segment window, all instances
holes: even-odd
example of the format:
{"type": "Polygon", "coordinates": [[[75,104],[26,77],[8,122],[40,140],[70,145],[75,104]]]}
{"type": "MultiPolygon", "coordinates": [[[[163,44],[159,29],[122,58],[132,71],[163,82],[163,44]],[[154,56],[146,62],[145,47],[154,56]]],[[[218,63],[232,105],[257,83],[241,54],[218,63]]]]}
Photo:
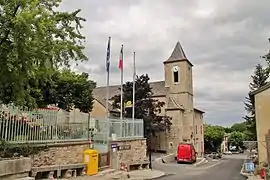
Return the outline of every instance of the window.
{"type": "Polygon", "coordinates": [[[177,66],[173,66],[173,70],[172,68],[173,72],[173,77],[174,83],[178,83],[179,81],[179,67],[177,66]]]}
{"type": "Polygon", "coordinates": [[[197,124],[196,127],[196,134],[198,134],[197,129],[197,124]]]}
{"type": "Polygon", "coordinates": [[[175,83],[179,82],[178,70],[177,72],[173,72],[174,77],[174,81],[175,83]]]}
{"type": "Polygon", "coordinates": [[[201,126],[200,129],[201,132],[199,133],[203,134],[203,126],[201,126]]]}

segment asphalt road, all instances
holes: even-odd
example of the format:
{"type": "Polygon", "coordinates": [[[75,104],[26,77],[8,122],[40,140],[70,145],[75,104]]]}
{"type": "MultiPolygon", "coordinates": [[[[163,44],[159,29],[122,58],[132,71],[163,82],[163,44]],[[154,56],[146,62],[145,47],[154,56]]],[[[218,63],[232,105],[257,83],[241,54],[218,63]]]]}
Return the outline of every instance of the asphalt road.
{"type": "Polygon", "coordinates": [[[236,156],[232,156],[230,157],[226,157],[223,159],[219,161],[213,161],[206,164],[202,166],[197,167],[190,165],[179,165],[175,163],[176,164],[168,164],[158,167],[158,169],[168,172],[170,175],[167,176],[159,179],[160,180],[243,180],[247,179],[243,177],[240,174],[241,167],[243,162],[243,158],[236,156]]]}

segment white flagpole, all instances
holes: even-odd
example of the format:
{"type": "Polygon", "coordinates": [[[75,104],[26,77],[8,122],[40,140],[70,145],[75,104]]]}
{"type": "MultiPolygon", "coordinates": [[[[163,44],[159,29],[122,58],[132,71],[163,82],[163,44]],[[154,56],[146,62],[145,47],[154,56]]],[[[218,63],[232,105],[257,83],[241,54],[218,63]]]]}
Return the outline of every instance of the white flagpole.
{"type": "Polygon", "coordinates": [[[123,117],[123,72],[124,60],[123,56],[124,58],[123,51],[123,46],[122,44],[121,56],[122,60],[121,58],[122,62],[121,75],[121,98],[120,107],[121,105],[120,109],[121,113],[120,111],[120,118],[122,121],[123,117]]]}
{"type": "Polygon", "coordinates": [[[109,100],[109,79],[110,75],[109,77],[110,69],[110,61],[111,51],[110,53],[111,45],[111,37],[109,37],[107,51],[106,64],[107,78],[106,95],[106,114],[107,130],[107,139],[105,140],[107,144],[108,144],[110,133],[110,121],[108,117],[109,117],[109,110],[108,106],[109,100]]]}
{"type": "Polygon", "coordinates": [[[135,59],[135,53],[134,51],[133,60],[133,93],[132,108],[132,118],[134,121],[135,117],[135,82],[136,74],[135,59]]]}
{"type": "Polygon", "coordinates": [[[110,78],[109,74],[110,70],[109,72],[110,68],[110,49],[111,37],[109,37],[108,45],[107,50],[106,64],[107,78],[106,94],[106,116],[108,119],[109,113],[108,105],[109,97],[109,76],[110,78]]]}

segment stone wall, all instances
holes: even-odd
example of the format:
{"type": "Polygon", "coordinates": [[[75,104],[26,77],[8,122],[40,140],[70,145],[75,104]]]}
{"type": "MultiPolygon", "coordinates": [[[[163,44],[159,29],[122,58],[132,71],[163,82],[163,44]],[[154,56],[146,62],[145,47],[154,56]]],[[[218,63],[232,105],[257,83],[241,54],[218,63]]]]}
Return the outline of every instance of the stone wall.
{"type": "Polygon", "coordinates": [[[83,153],[89,146],[89,142],[87,141],[83,141],[79,142],[69,142],[54,144],[50,144],[46,146],[48,147],[43,149],[45,150],[40,152],[39,153],[34,155],[31,157],[32,161],[32,167],[38,167],[56,165],[77,164],[83,163],[83,153]]]}
{"type": "Polygon", "coordinates": [[[13,180],[19,178],[23,178],[28,177],[28,175],[31,169],[31,159],[29,158],[18,158],[14,159],[0,160],[0,179],[3,180],[13,180]]]}
{"type": "Polygon", "coordinates": [[[121,162],[128,163],[133,163],[147,161],[147,150],[146,139],[144,138],[139,138],[135,139],[127,139],[123,140],[111,141],[111,144],[117,144],[118,149],[117,152],[117,159],[118,163],[123,163],[121,162]],[[129,147],[131,148],[121,150],[121,147],[126,147],[124,146],[129,147]]]}

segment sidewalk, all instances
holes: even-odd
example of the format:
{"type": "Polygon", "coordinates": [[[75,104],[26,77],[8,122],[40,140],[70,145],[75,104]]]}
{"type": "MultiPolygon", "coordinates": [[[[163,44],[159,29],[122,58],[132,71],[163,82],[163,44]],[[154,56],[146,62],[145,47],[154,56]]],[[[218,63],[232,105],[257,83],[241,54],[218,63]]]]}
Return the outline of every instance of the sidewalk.
{"type": "Polygon", "coordinates": [[[245,162],[248,160],[246,159],[243,164],[240,172],[241,175],[247,178],[247,180],[262,180],[259,175],[257,176],[253,174],[250,174],[245,172],[245,167],[244,169],[245,165],[245,162]]]}
{"type": "Polygon", "coordinates": [[[73,180],[111,180],[113,179],[118,180],[116,179],[123,180],[144,180],[157,178],[165,176],[165,173],[161,171],[155,170],[134,170],[136,171],[127,172],[117,171],[113,173],[107,174],[104,176],[99,176],[99,174],[94,176],[82,176],[74,178],[71,179],[73,180]],[[130,177],[129,179],[128,177],[128,173],[130,177]]]}
{"type": "Polygon", "coordinates": [[[247,180],[263,180],[259,177],[261,176],[250,175],[252,176],[246,176],[247,178],[247,180]]]}

